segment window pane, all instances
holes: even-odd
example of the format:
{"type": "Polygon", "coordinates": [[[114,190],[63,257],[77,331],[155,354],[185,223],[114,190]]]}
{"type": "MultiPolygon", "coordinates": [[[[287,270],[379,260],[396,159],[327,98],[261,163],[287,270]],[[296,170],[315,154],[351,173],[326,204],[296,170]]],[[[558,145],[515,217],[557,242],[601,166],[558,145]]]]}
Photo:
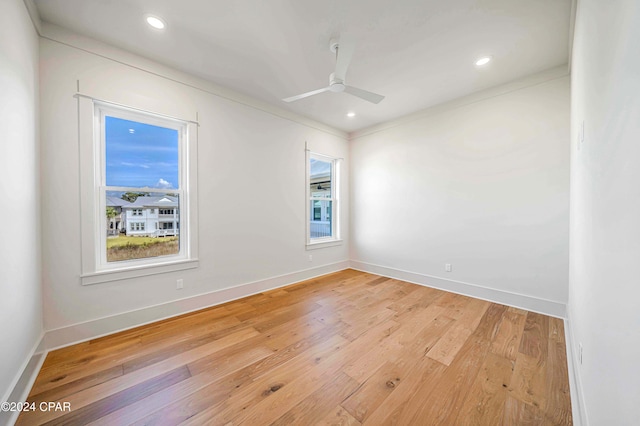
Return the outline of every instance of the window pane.
{"type": "Polygon", "coordinates": [[[331,176],[332,168],[332,163],[312,158],[310,160],[310,196],[314,198],[331,198],[332,174],[331,176]]]}
{"type": "Polygon", "coordinates": [[[130,192],[106,191],[106,249],[108,262],[122,261],[178,254],[180,233],[179,220],[179,194],[166,193],[130,192]]]}
{"type": "Polygon", "coordinates": [[[108,116],[105,119],[106,169],[106,186],[145,187],[167,189],[179,187],[178,168],[179,159],[178,152],[179,134],[176,130],[108,116]]]}
{"type": "Polygon", "coordinates": [[[310,200],[310,239],[319,238],[332,237],[332,219],[331,215],[332,205],[332,201],[328,200],[310,200]]]}

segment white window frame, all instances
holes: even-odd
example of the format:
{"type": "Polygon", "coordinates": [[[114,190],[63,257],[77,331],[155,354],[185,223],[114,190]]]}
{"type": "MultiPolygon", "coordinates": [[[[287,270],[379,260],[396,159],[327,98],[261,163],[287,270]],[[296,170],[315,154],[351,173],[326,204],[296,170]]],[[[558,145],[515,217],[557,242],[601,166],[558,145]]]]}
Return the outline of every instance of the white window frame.
{"type": "Polygon", "coordinates": [[[340,180],[341,158],[339,158],[306,150],[306,180],[306,210],[306,249],[314,249],[333,246],[343,244],[340,235],[341,228],[340,223],[340,180]],[[311,180],[311,159],[316,159],[322,161],[331,163],[331,198],[322,198],[323,201],[331,201],[331,220],[332,232],[330,237],[316,238],[311,239],[311,226],[310,222],[311,214],[311,201],[321,199],[312,197],[310,188],[311,180]]]}
{"type": "MultiPolygon", "coordinates": [[[[79,126],[81,177],[82,265],[81,283],[86,285],[194,268],[198,267],[197,220],[197,178],[197,124],[192,122],[89,98],[79,97],[79,126]],[[129,191],[132,187],[106,187],[106,171],[105,116],[109,116],[177,130],[179,134],[179,178],[178,189],[135,188],[136,191],[168,193],[178,194],[179,198],[180,233],[178,254],[165,256],[113,262],[106,262],[106,216],[104,212],[106,208],[106,190],[129,191]]],[[[145,216],[143,211],[142,216],[136,214],[134,220],[145,216]]]]}

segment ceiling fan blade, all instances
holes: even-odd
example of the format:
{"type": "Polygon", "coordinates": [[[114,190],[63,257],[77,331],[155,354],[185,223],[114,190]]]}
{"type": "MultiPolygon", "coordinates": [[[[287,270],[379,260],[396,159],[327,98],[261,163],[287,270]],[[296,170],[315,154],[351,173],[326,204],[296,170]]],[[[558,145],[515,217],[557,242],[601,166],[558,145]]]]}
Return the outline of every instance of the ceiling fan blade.
{"type": "Polygon", "coordinates": [[[386,97],[381,95],[357,88],[352,86],[346,85],[344,91],[350,94],[358,97],[367,101],[377,104],[382,101],[386,97]]]}
{"type": "Polygon", "coordinates": [[[348,34],[344,33],[340,37],[338,44],[336,64],[334,74],[337,79],[344,81],[346,74],[348,68],[351,61],[352,56],[355,49],[355,42],[353,38],[348,34]]]}
{"type": "Polygon", "coordinates": [[[321,93],[327,91],[329,91],[329,87],[325,87],[320,89],[319,89],[301,94],[294,96],[282,99],[285,102],[291,102],[321,93]]]}

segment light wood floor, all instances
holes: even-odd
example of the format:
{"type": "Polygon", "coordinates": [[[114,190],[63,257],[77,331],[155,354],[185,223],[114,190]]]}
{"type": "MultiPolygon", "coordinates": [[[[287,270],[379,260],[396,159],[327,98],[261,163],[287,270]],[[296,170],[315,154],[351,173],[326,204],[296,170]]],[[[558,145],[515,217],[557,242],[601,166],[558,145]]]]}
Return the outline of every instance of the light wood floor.
{"type": "Polygon", "coordinates": [[[365,273],[347,270],[183,316],[50,352],[27,400],[70,402],[71,412],[39,411],[21,414],[18,425],[55,424],[85,425],[226,424],[266,425],[312,424],[483,425],[559,425],[572,424],[563,320],[365,273]]]}

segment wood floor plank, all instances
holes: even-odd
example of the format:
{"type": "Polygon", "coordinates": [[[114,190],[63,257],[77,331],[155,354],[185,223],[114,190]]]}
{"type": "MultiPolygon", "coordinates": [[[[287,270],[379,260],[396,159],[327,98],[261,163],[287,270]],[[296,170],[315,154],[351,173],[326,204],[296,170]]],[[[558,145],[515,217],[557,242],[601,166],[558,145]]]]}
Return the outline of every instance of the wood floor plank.
{"type": "Polygon", "coordinates": [[[545,391],[546,399],[546,405],[544,410],[545,416],[552,424],[568,424],[572,422],[571,402],[568,375],[565,340],[564,325],[562,320],[557,318],[549,318],[549,341],[547,361],[547,376],[546,380],[547,386],[545,391]]]}
{"type": "Polygon", "coordinates": [[[218,386],[221,390],[228,386],[239,386],[252,380],[245,368],[269,356],[271,351],[263,347],[256,347],[231,357],[227,357],[221,362],[217,363],[208,370],[194,370],[191,365],[187,365],[191,374],[189,378],[175,384],[123,408],[113,412],[90,423],[95,426],[128,425],[152,415],[180,398],[183,399],[208,386],[218,386]]]}
{"type": "Polygon", "coordinates": [[[162,361],[171,357],[214,342],[217,346],[222,341],[228,341],[234,344],[251,336],[257,335],[256,330],[243,324],[237,326],[231,327],[191,339],[173,344],[154,351],[142,356],[136,357],[122,363],[124,374],[128,374],[139,369],[162,361]],[[231,336],[231,337],[223,340],[223,338],[231,336]]]}
{"type": "Polygon", "coordinates": [[[318,332],[328,325],[317,319],[317,310],[310,314],[303,316],[282,324],[273,328],[267,333],[262,333],[265,338],[265,344],[275,351],[279,350],[318,332]]]}
{"type": "MultiPolygon", "coordinates": [[[[308,359],[301,363],[297,363],[295,366],[290,363],[285,364],[282,369],[276,369],[273,374],[263,376],[257,380],[227,394],[224,400],[199,411],[194,416],[189,418],[184,424],[197,425],[207,422],[214,424],[239,423],[245,422],[252,424],[247,420],[256,415],[263,419],[268,418],[269,422],[274,421],[294,405],[298,403],[315,390],[308,383],[310,364],[308,359]],[[300,377],[304,377],[307,381],[304,387],[300,388],[292,384],[300,377]],[[266,398],[270,399],[268,404],[263,404],[266,398]],[[281,394],[286,396],[280,398],[281,394]]],[[[331,351],[335,351],[348,342],[344,341],[340,344],[331,348],[326,353],[314,352],[310,354],[314,359],[321,359],[331,351]]]]}
{"type": "Polygon", "coordinates": [[[315,426],[358,426],[362,424],[351,416],[345,409],[338,405],[333,410],[329,411],[327,415],[319,420],[315,422],[315,426]]]}
{"type": "Polygon", "coordinates": [[[528,312],[519,351],[516,360],[510,387],[513,396],[519,400],[540,409],[546,406],[548,396],[547,392],[549,376],[547,372],[550,367],[548,363],[549,331],[549,317],[540,314],[528,312]]]}
{"type": "MultiPolygon", "coordinates": [[[[304,375],[297,378],[291,384],[286,393],[275,393],[271,396],[260,401],[252,410],[244,412],[233,418],[233,422],[247,424],[258,424],[263,421],[268,424],[292,409],[300,400],[304,400],[307,396],[314,393],[324,385],[330,383],[339,372],[342,367],[353,353],[336,353],[321,363],[316,368],[306,371],[304,375]]],[[[348,345],[354,345],[356,342],[352,342],[348,345]]]]}
{"type": "Polygon", "coordinates": [[[304,300],[290,304],[284,301],[277,303],[260,305],[256,310],[246,314],[239,314],[235,316],[245,324],[255,326],[256,329],[268,329],[271,321],[276,321],[275,326],[284,322],[298,314],[302,314],[310,312],[321,307],[321,305],[304,300]],[[283,318],[282,322],[277,321],[281,317],[283,318]]]}
{"type": "Polygon", "coordinates": [[[428,403],[427,399],[421,399],[426,396],[426,390],[432,388],[439,379],[446,369],[445,365],[426,357],[421,357],[405,380],[400,381],[395,390],[386,398],[382,402],[369,416],[366,420],[365,424],[372,425],[398,425],[402,426],[408,423],[400,423],[401,416],[417,411],[417,406],[428,403]]]}
{"type": "Polygon", "coordinates": [[[405,317],[399,328],[390,339],[386,339],[382,344],[366,352],[361,356],[345,367],[344,371],[351,377],[361,383],[368,379],[376,370],[389,360],[397,360],[405,351],[409,350],[409,353],[415,353],[407,347],[412,347],[414,351],[425,349],[432,346],[440,335],[428,334],[425,336],[420,336],[426,331],[428,332],[443,309],[437,306],[432,306],[423,310],[417,310],[410,316],[405,317]],[[429,335],[433,339],[425,340],[429,335]],[[423,345],[418,349],[416,345],[423,345]]]}
{"type": "Polygon", "coordinates": [[[445,295],[445,292],[435,289],[420,286],[416,286],[414,290],[400,299],[395,301],[388,306],[388,308],[398,313],[399,319],[404,314],[412,311],[426,308],[445,295]]]}
{"type": "Polygon", "coordinates": [[[177,400],[150,416],[141,420],[138,424],[161,424],[165,421],[175,424],[182,422],[194,424],[204,423],[210,421],[226,423],[232,419],[235,414],[243,411],[282,388],[283,384],[294,380],[308,369],[309,365],[313,365],[348,343],[343,337],[333,335],[315,346],[299,354],[284,364],[280,364],[269,370],[267,374],[261,374],[256,380],[235,382],[233,386],[226,386],[222,388],[216,383],[201,389],[187,398],[177,400]]]}
{"type": "Polygon", "coordinates": [[[180,367],[176,369],[123,390],[78,409],[74,409],[71,413],[62,416],[45,423],[47,426],[75,424],[80,425],[87,424],[94,420],[98,419],[144,398],[174,384],[191,377],[187,367],[180,367]]]}
{"type": "Polygon", "coordinates": [[[355,282],[350,285],[346,285],[342,288],[337,287],[326,293],[319,295],[313,299],[317,303],[337,310],[348,309],[357,309],[358,305],[358,299],[372,294],[366,284],[355,282]]]}
{"type": "Polygon", "coordinates": [[[384,343],[361,354],[361,355],[345,366],[343,371],[359,383],[363,383],[379,368],[386,363],[388,359],[393,357],[403,350],[403,346],[395,339],[387,339],[384,343]]]}
{"type": "MultiPolygon", "coordinates": [[[[144,424],[154,424],[164,421],[178,422],[177,418],[185,418],[197,414],[197,410],[212,405],[217,401],[221,401],[226,397],[227,389],[236,389],[267,373],[277,366],[281,365],[314,345],[318,345],[332,335],[336,335],[336,329],[326,328],[319,332],[307,337],[303,340],[272,354],[256,351],[261,348],[243,349],[238,354],[226,353],[226,349],[218,352],[214,358],[210,357],[201,358],[188,365],[193,377],[171,388],[152,396],[146,401],[141,401],[139,405],[130,407],[107,418],[106,422],[95,423],[107,426],[113,424],[112,419],[117,419],[116,424],[128,424],[144,418],[144,424]],[[208,396],[204,405],[192,404],[189,399],[185,398],[206,387],[202,392],[208,396]],[[177,400],[176,396],[184,399],[177,400]]],[[[228,348],[237,350],[239,346],[228,348]]],[[[258,344],[259,340],[255,339],[254,344],[258,344]]]]}
{"type": "Polygon", "coordinates": [[[50,352],[29,394],[29,402],[70,402],[72,412],[41,411],[20,413],[18,425],[59,424],[105,426],[117,425],[296,424],[395,425],[572,424],[564,329],[560,319],[358,271],[344,270],[291,285],[50,352]]]}
{"type": "Polygon", "coordinates": [[[303,315],[321,308],[321,305],[315,304],[300,303],[291,307],[284,308],[282,312],[266,320],[257,321],[253,324],[253,328],[263,333],[273,328],[286,323],[303,315]]]}
{"type": "Polygon", "coordinates": [[[103,353],[110,357],[122,351],[126,351],[132,343],[141,344],[144,340],[148,341],[157,340],[164,340],[168,337],[183,333],[185,324],[189,325],[190,330],[202,324],[208,324],[226,317],[230,314],[225,307],[215,307],[208,310],[202,310],[163,320],[147,325],[127,330],[57,350],[48,354],[42,369],[43,373],[51,367],[58,368],[66,363],[73,363],[82,358],[103,353]]]}
{"type": "Polygon", "coordinates": [[[526,321],[520,345],[519,352],[542,361],[547,356],[547,352],[549,333],[549,317],[533,312],[529,312],[526,316],[526,321]]]}
{"type": "Polygon", "coordinates": [[[404,347],[403,353],[407,356],[411,356],[419,358],[427,355],[431,349],[446,333],[451,326],[455,321],[443,315],[439,315],[431,321],[425,324],[422,330],[417,334],[413,340],[405,343],[402,342],[404,347]]]}
{"type": "Polygon", "coordinates": [[[341,404],[357,421],[364,422],[395,389],[402,381],[407,379],[409,374],[416,362],[416,358],[405,358],[395,362],[386,362],[379,368],[352,394],[341,404]]]}
{"type": "Polygon", "coordinates": [[[284,350],[276,351],[272,348],[268,346],[269,342],[268,338],[262,334],[258,334],[234,345],[209,354],[189,363],[189,370],[196,375],[203,371],[214,369],[226,360],[235,357],[239,353],[248,352],[259,345],[263,347],[271,354],[262,361],[266,364],[267,360],[274,360],[270,365],[273,367],[284,358],[290,359],[290,355],[300,354],[303,348],[308,348],[314,337],[326,336],[326,334],[322,333],[323,329],[321,329],[315,333],[309,335],[306,342],[298,345],[299,341],[294,340],[290,345],[291,351],[284,350]]]}
{"type": "Polygon", "coordinates": [[[482,366],[477,376],[459,413],[456,424],[468,426],[481,425],[498,425],[503,417],[504,406],[507,395],[507,390],[512,374],[512,361],[503,357],[492,353],[488,353],[482,366]]]}
{"type": "Polygon", "coordinates": [[[326,415],[326,413],[354,392],[360,384],[344,373],[339,373],[334,377],[330,379],[326,384],[303,400],[271,424],[274,426],[278,425],[285,426],[294,424],[305,425],[313,424],[319,419],[326,415]]]}
{"type": "Polygon", "coordinates": [[[73,381],[64,383],[57,386],[53,383],[54,387],[39,393],[33,394],[29,396],[28,401],[38,404],[42,402],[56,401],[61,400],[65,397],[108,381],[124,374],[123,365],[119,365],[91,374],[82,377],[73,381]]]}
{"type": "Polygon", "coordinates": [[[525,327],[526,313],[522,314],[508,309],[503,316],[497,334],[492,342],[490,350],[493,353],[513,361],[515,361],[520,345],[520,341],[525,327]]]}
{"type": "Polygon", "coordinates": [[[515,307],[508,307],[508,312],[517,314],[522,315],[526,315],[528,311],[515,307]]]}
{"type": "MultiPolygon", "coordinates": [[[[454,307],[455,312],[453,316],[458,317],[455,322],[427,354],[427,356],[446,365],[450,365],[455,358],[458,352],[475,330],[484,314],[490,306],[490,303],[478,300],[470,300],[465,305],[463,313],[458,315],[458,306],[454,307]]],[[[448,316],[452,313],[452,308],[448,307],[443,310],[443,315],[448,316]]]]}
{"type": "MultiPolygon", "coordinates": [[[[387,305],[401,299],[409,294],[415,287],[408,283],[396,280],[388,280],[383,282],[386,285],[378,285],[370,288],[370,292],[372,293],[375,300],[372,304],[381,303],[387,305]]],[[[359,305],[365,307],[369,305],[359,305]]]]}
{"type": "Polygon", "coordinates": [[[546,361],[523,354],[519,353],[515,364],[514,373],[509,388],[513,396],[518,399],[537,408],[542,408],[546,405],[547,396],[546,392],[547,386],[546,361]]]}
{"type": "Polygon", "coordinates": [[[543,412],[534,406],[527,404],[511,395],[507,395],[504,407],[504,414],[500,425],[505,426],[537,426],[549,424],[545,420],[543,412]]]}
{"type": "Polygon", "coordinates": [[[336,324],[327,327],[299,341],[291,343],[290,345],[282,349],[278,350],[273,354],[248,368],[248,373],[254,380],[270,373],[276,368],[290,361],[300,355],[305,354],[315,353],[314,362],[318,362],[325,343],[330,342],[334,342],[336,347],[346,342],[340,335],[340,331],[344,328],[344,324],[336,324]]]}
{"type": "MultiPolygon", "coordinates": [[[[211,418],[214,422],[223,424],[229,422],[252,424],[271,423],[310,394],[315,391],[323,385],[323,380],[328,380],[346,364],[372,346],[377,344],[389,337],[398,326],[393,320],[379,324],[368,330],[357,340],[339,346],[325,356],[314,356],[313,362],[300,363],[300,370],[291,368],[291,363],[285,364],[260,380],[257,380],[248,387],[248,403],[241,404],[242,409],[237,405],[238,399],[234,398],[233,403],[224,410],[217,413],[215,409],[204,415],[215,414],[211,418]]],[[[202,419],[200,415],[189,420],[188,424],[197,425],[202,419]]]]}
{"type": "MultiPolygon", "coordinates": [[[[220,310],[216,310],[213,316],[214,320],[210,320],[207,316],[203,314],[180,317],[185,322],[179,327],[172,323],[170,331],[163,341],[156,336],[151,343],[145,344],[141,341],[150,335],[139,330],[135,331],[136,338],[138,343],[134,346],[129,345],[123,349],[122,345],[110,336],[103,338],[114,345],[105,347],[101,338],[88,346],[82,344],[82,349],[73,354],[69,354],[69,359],[63,358],[56,364],[42,372],[39,376],[40,380],[34,386],[32,392],[39,393],[83,378],[123,364],[132,360],[149,356],[154,357],[164,353],[164,349],[208,333],[209,340],[214,340],[237,330],[239,322],[233,318],[229,319],[219,315],[220,310]],[[182,328],[182,333],[177,337],[174,331],[178,328],[182,328]]],[[[123,338],[126,343],[131,342],[129,332],[123,332],[123,338]]],[[[56,358],[56,352],[47,356],[47,360],[56,358]]],[[[153,336],[158,333],[154,324],[153,336]]]]}
{"type": "Polygon", "coordinates": [[[444,371],[434,385],[426,387],[421,387],[412,399],[412,403],[405,408],[398,418],[398,424],[416,424],[428,418],[427,424],[455,424],[455,420],[484,361],[490,344],[490,339],[494,334],[501,317],[506,308],[500,305],[492,304],[485,312],[478,326],[458,352],[455,359],[444,371]],[[425,404],[426,399],[429,403],[425,404]]]}
{"type": "MultiPolygon", "coordinates": [[[[384,424],[400,424],[396,422],[404,408],[412,397],[423,393],[418,391],[418,387],[422,386],[426,389],[433,385],[444,371],[446,366],[425,356],[431,348],[441,337],[454,320],[440,315],[427,322],[420,332],[411,340],[403,342],[403,349],[395,356],[418,360],[416,364],[404,380],[400,381],[395,390],[380,404],[365,422],[373,425],[384,424]]],[[[442,307],[433,305],[424,311],[420,319],[424,319],[443,311],[442,307]],[[426,312],[431,312],[427,317],[426,312]]],[[[398,358],[391,358],[397,361],[398,358]]]]}
{"type": "Polygon", "coordinates": [[[394,312],[384,307],[380,307],[375,311],[366,311],[353,314],[353,313],[346,315],[343,321],[347,323],[348,327],[342,334],[342,336],[351,341],[355,340],[372,328],[388,320],[394,316],[394,312]]]}
{"type": "MultiPolygon", "coordinates": [[[[174,370],[206,355],[211,354],[240,342],[249,337],[259,335],[257,331],[247,328],[224,338],[176,355],[128,374],[117,377],[77,393],[63,397],[65,402],[69,402],[74,410],[78,410],[98,400],[125,390],[130,387],[135,386],[148,380],[174,370]]],[[[63,415],[63,412],[55,411],[36,411],[33,416],[37,421],[48,422],[63,415]]]]}
{"type": "Polygon", "coordinates": [[[422,323],[422,329],[416,332],[413,327],[399,328],[393,335],[377,348],[390,348],[386,353],[371,350],[344,369],[350,376],[358,379],[361,384],[367,381],[388,360],[393,361],[395,367],[400,366],[396,379],[398,375],[402,376],[395,387],[403,391],[396,391],[379,400],[373,410],[369,409],[357,408],[357,403],[353,408],[348,410],[356,419],[363,420],[365,416],[360,417],[353,412],[358,409],[368,415],[375,411],[376,416],[371,424],[386,424],[384,412],[393,411],[403,400],[407,400],[418,384],[430,382],[438,366],[445,366],[424,356],[453,321],[449,318],[436,316],[443,308],[431,305],[430,309],[422,311],[420,315],[415,315],[413,323],[422,323]],[[394,398],[397,394],[399,398],[394,398]]]}
{"type": "Polygon", "coordinates": [[[456,320],[460,318],[465,315],[466,312],[465,307],[474,300],[466,296],[461,295],[453,293],[446,293],[435,302],[437,306],[440,306],[446,309],[446,315],[456,320]]]}

